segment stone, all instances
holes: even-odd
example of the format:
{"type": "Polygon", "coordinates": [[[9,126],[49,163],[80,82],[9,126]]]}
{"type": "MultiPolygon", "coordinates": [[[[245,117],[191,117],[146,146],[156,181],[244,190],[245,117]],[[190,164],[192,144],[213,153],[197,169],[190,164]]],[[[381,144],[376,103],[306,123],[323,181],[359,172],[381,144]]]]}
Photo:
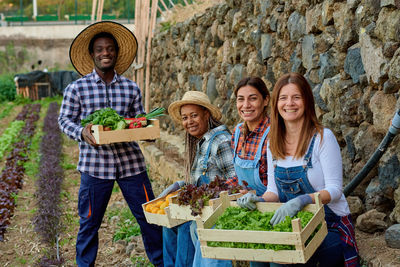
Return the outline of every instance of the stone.
{"type": "Polygon", "coordinates": [[[306,18],[296,11],[295,11],[288,17],[287,27],[289,31],[290,40],[293,42],[297,42],[306,32],[306,18]]]}
{"type": "Polygon", "coordinates": [[[322,3],[322,7],[321,16],[322,24],[325,26],[333,24],[333,18],[334,4],[335,0],[327,0],[322,3]]]}
{"type": "Polygon", "coordinates": [[[319,65],[320,67],[318,75],[319,76],[319,80],[322,81],[326,78],[332,77],[338,73],[339,67],[340,62],[337,61],[338,58],[336,54],[337,54],[335,50],[330,50],[327,52],[319,55],[319,65]]]}
{"type": "Polygon", "coordinates": [[[395,206],[393,210],[390,215],[390,220],[395,223],[400,223],[400,187],[398,187],[394,192],[393,201],[394,199],[395,205],[395,206]]]}
{"type": "Polygon", "coordinates": [[[336,45],[339,51],[344,52],[350,47],[358,41],[358,33],[355,29],[354,16],[351,10],[347,8],[346,3],[339,3],[334,3],[334,11],[333,15],[334,21],[334,25],[337,32],[336,45]]]}
{"type": "Polygon", "coordinates": [[[381,0],[380,5],[380,7],[395,7],[400,8],[400,0],[381,0]]]}
{"type": "Polygon", "coordinates": [[[388,80],[384,83],[383,88],[383,92],[386,94],[392,94],[398,92],[400,88],[400,82],[398,81],[394,81],[388,80]]]}
{"type": "Polygon", "coordinates": [[[316,46],[315,39],[314,35],[310,34],[311,35],[306,35],[303,37],[302,46],[302,57],[303,65],[307,70],[312,69],[318,67],[319,57],[319,56],[316,52],[316,46]]]}
{"type": "Polygon", "coordinates": [[[306,32],[307,34],[314,33],[318,33],[322,31],[322,4],[318,4],[306,10],[306,32]]]}
{"type": "Polygon", "coordinates": [[[388,76],[392,81],[399,81],[400,79],[400,48],[398,48],[395,53],[393,57],[389,63],[389,67],[388,76]]]}
{"type": "Polygon", "coordinates": [[[295,72],[303,74],[305,71],[304,67],[303,67],[301,58],[297,56],[297,52],[295,50],[290,57],[291,68],[291,72],[295,72]]]}
{"type": "Polygon", "coordinates": [[[189,85],[192,91],[193,90],[201,91],[202,87],[202,77],[199,75],[189,75],[189,85]]]}
{"type": "Polygon", "coordinates": [[[234,15],[231,29],[233,33],[234,32],[237,32],[246,25],[246,22],[244,18],[243,14],[241,10],[238,10],[234,15]]]}
{"type": "Polygon", "coordinates": [[[359,4],[355,13],[355,18],[357,22],[357,26],[360,27],[365,27],[372,22],[376,21],[377,18],[380,10],[379,1],[373,0],[362,0],[360,4],[359,4]]]}
{"type": "Polygon", "coordinates": [[[313,94],[315,102],[320,109],[325,112],[328,112],[329,110],[327,106],[323,100],[320,95],[321,84],[319,84],[315,86],[312,91],[313,91],[313,94]]]}
{"type": "Polygon", "coordinates": [[[392,248],[399,249],[400,247],[400,224],[395,224],[391,226],[385,231],[385,240],[387,245],[392,248]]]}
{"type": "Polygon", "coordinates": [[[218,96],[218,93],[216,89],[216,81],[215,74],[213,73],[211,73],[208,77],[207,83],[207,87],[206,91],[208,96],[210,99],[211,103],[213,103],[218,96]]]}
{"type": "Polygon", "coordinates": [[[232,86],[236,86],[236,85],[243,77],[247,76],[246,69],[246,68],[244,65],[240,64],[236,64],[231,71],[228,80],[232,86]]]}
{"type": "Polygon", "coordinates": [[[392,190],[391,188],[388,188],[384,185],[378,175],[378,177],[373,178],[368,185],[365,191],[365,205],[367,210],[376,209],[377,211],[387,213],[392,210],[393,206],[392,201],[387,195],[386,193],[391,193],[387,190],[393,191],[392,190]]]}
{"type": "Polygon", "coordinates": [[[386,94],[382,91],[377,91],[372,97],[369,105],[371,110],[373,114],[373,120],[374,126],[377,131],[381,133],[386,133],[390,125],[394,112],[396,109],[396,97],[392,94],[386,94]]]}
{"type": "Polygon", "coordinates": [[[344,67],[344,71],[351,76],[352,79],[354,83],[358,83],[359,81],[359,76],[363,74],[365,72],[360,51],[361,51],[359,44],[356,44],[348,49],[348,52],[345,60],[344,67]]]}
{"type": "Polygon", "coordinates": [[[351,214],[353,221],[357,219],[356,218],[364,212],[364,209],[362,200],[357,196],[348,196],[346,199],[348,203],[351,214]]]}
{"type": "Polygon", "coordinates": [[[384,220],[386,216],[387,215],[374,209],[366,212],[367,213],[362,214],[357,218],[356,223],[356,227],[363,232],[372,233],[383,230],[387,228],[387,224],[384,220]]]}
{"type": "Polygon", "coordinates": [[[400,43],[398,42],[386,42],[383,47],[383,55],[388,58],[392,58],[394,55],[396,51],[400,46],[400,43]]]}
{"type": "Polygon", "coordinates": [[[369,82],[378,83],[385,73],[382,71],[387,62],[383,54],[382,47],[379,43],[375,42],[368,34],[364,33],[360,35],[360,51],[361,57],[365,72],[369,82]]]}
{"type": "Polygon", "coordinates": [[[127,247],[126,245],[125,253],[128,255],[132,254],[131,253],[134,249],[136,245],[137,244],[132,243],[128,243],[127,247]]]}
{"type": "Polygon", "coordinates": [[[272,34],[262,34],[261,37],[261,48],[263,60],[270,58],[272,54],[272,48],[274,44],[274,41],[272,37],[272,34]]]}
{"type": "Polygon", "coordinates": [[[400,9],[395,9],[395,10],[385,7],[383,7],[380,12],[379,15],[378,19],[376,23],[375,33],[378,38],[384,42],[394,41],[399,43],[400,39],[400,9]]]}

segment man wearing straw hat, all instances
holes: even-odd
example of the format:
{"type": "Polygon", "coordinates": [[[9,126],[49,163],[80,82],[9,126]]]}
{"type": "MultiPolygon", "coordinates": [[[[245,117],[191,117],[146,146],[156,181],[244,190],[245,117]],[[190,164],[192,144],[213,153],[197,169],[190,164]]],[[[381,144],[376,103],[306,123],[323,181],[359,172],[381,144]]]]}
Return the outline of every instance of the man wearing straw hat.
{"type": "Polygon", "coordinates": [[[77,238],[76,247],[76,261],[79,267],[84,266],[94,266],[98,248],[98,232],[116,180],[129,207],[140,226],[144,244],[148,258],[156,266],[163,266],[162,253],[162,232],[159,226],[147,223],[142,209],[141,204],[155,198],[147,175],[145,161],[137,142],[123,143],[115,143],[107,145],[97,145],[91,132],[91,125],[81,126],[80,121],[96,110],[103,108],[110,107],[123,117],[131,117],[144,112],[141,101],[141,93],[136,83],[120,75],[131,66],[136,55],[137,47],[137,42],[133,33],[122,25],[111,21],[103,21],[91,25],[84,29],[73,41],[70,48],[70,58],[74,67],[83,77],[69,84],[65,90],[59,117],[59,123],[61,130],[71,138],[79,142],[79,161],[77,169],[81,172],[81,183],[79,192],[78,211],[80,218],[80,227],[77,238]]]}

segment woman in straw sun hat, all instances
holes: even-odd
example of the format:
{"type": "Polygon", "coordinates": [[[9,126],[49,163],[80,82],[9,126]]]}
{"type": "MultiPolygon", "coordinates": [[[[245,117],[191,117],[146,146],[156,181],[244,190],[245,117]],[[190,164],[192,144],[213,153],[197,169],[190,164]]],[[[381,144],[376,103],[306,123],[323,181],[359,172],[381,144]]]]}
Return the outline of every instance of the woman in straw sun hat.
{"type": "MultiPolygon", "coordinates": [[[[235,175],[232,162],[233,156],[230,146],[231,134],[226,126],[220,122],[221,116],[221,112],[216,106],[212,105],[208,97],[205,93],[197,91],[189,91],[184,94],[181,100],[171,103],[168,109],[169,114],[175,122],[182,125],[186,133],[185,147],[187,153],[185,162],[186,172],[186,180],[176,182],[163,191],[160,196],[164,196],[177,190],[185,184],[189,183],[198,185],[207,184],[212,181],[217,176],[227,179],[235,175]]],[[[165,266],[192,266],[195,252],[194,243],[198,245],[196,248],[196,255],[201,253],[199,243],[196,236],[191,237],[190,229],[192,222],[188,222],[172,228],[163,227],[163,248],[164,262],[165,266]]],[[[220,262],[227,262],[230,267],[231,261],[219,261],[208,259],[210,262],[204,262],[203,266],[221,266],[214,264],[220,262]]]]}
{"type": "Polygon", "coordinates": [[[108,21],[102,21],[91,25],[84,29],[73,41],[70,48],[70,58],[74,67],[83,77],[69,84],[65,90],[59,117],[59,123],[61,130],[71,138],[79,142],[80,155],[77,169],[81,172],[81,183],[79,193],[78,211],[80,218],[80,227],[77,238],[76,247],[76,261],[78,266],[94,266],[98,247],[98,232],[116,180],[132,213],[140,226],[144,244],[148,258],[156,266],[163,266],[161,237],[162,239],[162,227],[147,223],[140,204],[155,198],[146,171],[144,158],[137,142],[97,145],[91,131],[91,123],[83,128],[80,124],[81,120],[97,110],[108,107],[112,108],[120,115],[124,117],[133,117],[144,112],[141,100],[141,92],[136,83],[120,75],[129,68],[135,57],[137,49],[137,40],[131,31],[119,23],[108,21]]]}

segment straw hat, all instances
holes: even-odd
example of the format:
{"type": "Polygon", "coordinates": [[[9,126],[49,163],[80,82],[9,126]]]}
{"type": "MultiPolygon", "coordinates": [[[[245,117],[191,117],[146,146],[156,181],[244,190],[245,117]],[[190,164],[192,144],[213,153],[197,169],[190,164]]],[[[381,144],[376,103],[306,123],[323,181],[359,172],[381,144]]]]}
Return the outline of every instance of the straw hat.
{"type": "Polygon", "coordinates": [[[182,98],[182,100],[176,101],[170,104],[168,108],[168,112],[172,119],[177,122],[181,122],[181,116],[180,112],[181,108],[183,105],[192,104],[199,105],[204,107],[208,109],[212,117],[217,120],[220,120],[222,116],[221,111],[216,106],[212,105],[208,97],[205,93],[198,91],[187,91],[182,98]]]}
{"type": "Polygon", "coordinates": [[[118,23],[111,21],[102,21],[90,25],[80,32],[71,44],[69,54],[71,62],[74,67],[82,76],[92,72],[94,65],[93,60],[89,52],[89,44],[91,39],[97,34],[101,32],[106,32],[112,34],[118,43],[119,48],[118,57],[116,63],[115,69],[118,74],[124,73],[131,65],[136,55],[137,49],[137,42],[136,38],[132,32],[124,26],[118,23]]]}

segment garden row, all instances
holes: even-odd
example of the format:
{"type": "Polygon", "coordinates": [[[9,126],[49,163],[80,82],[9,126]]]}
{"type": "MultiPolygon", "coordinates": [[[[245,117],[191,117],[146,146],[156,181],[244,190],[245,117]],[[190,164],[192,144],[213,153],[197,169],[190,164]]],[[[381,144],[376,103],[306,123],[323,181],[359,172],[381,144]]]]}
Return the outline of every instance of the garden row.
{"type": "Polygon", "coordinates": [[[0,175],[0,241],[4,240],[4,234],[6,229],[10,222],[10,219],[13,214],[15,206],[15,196],[22,187],[25,169],[23,165],[28,159],[27,155],[30,145],[31,140],[35,132],[36,122],[39,118],[40,104],[27,104],[17,116],[15,120],[21,123],[12,123],[10,127],[3,134],[0,138],[3,140],[2,146],[6,146],[8,148],[3,153],[9,153],[6,159],[5,166],[0,175]],[[15,129],[19,129],[16,136],[16,133],[15,129]]]}
{"type": "Polygon", "coordinates": [[[62,143],[62,136],[57,121],[59,107],[56,102],[52,102],[49,106],[46,117],[44,118],[43,129],[44,134],[40,146],[40,151],[41,157],[39,165],[39,170],[38,178],[36,182],[36,191],[35,195],[37,203],[37,210],[33,220],[35,230],[39,235],[43,245],[47,246],[46,254],[40,259],[40,266],[51,266],[60,264],[64,261],[60,257],[58,241],[61,228],[60,219],[62,215],[62,209],[60,203],[61,187],[63,180],[63,169],[61,165],[62,143]]]}

